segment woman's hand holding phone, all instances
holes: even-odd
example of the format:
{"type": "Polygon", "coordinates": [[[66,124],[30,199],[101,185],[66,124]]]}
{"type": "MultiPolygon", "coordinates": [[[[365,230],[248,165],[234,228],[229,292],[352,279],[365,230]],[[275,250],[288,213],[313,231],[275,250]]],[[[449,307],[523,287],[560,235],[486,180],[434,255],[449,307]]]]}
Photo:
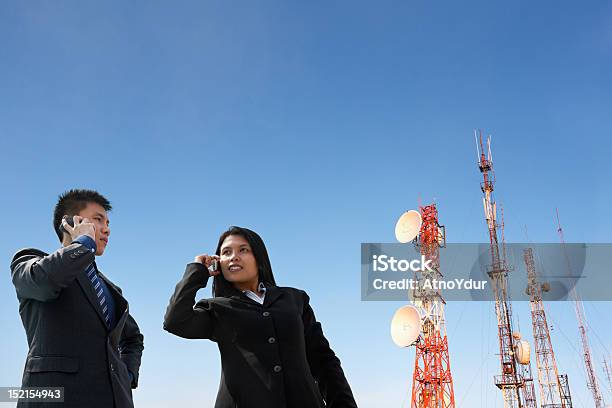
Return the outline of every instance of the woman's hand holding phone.
{"type": "Polygon", "coordinates": [[[210,256],[206,254],[202,254],[195,257],[194,262],[202,264],[207,267],[210,276],[216,276],[220,274],[221,270],[219,262],[219,256],[215,255],[210,256]]]}

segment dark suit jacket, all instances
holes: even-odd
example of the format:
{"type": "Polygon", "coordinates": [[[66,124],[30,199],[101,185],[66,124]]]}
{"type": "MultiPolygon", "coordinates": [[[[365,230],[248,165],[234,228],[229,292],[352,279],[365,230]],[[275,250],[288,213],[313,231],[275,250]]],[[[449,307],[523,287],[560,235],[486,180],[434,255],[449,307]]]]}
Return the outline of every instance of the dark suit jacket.
{"type": "Polygon", "coordinates": [[[191,263],[187,267],[183,278],[177,285],[165,315],[164,329],[181,337],[192,339],[209,339],[217,343],[221,354],[222,372],[215,408],[316,408],[320,407],[339,408],[356,408],[356,404],[338,359],[323,334],[320,323],[316,320],[306,292],[293,288],[268,286],[263,306],[237,290],[230,296],[202,300],[195,304],[195,293],[207,284],[209,273],[203,264],[191,263]]]}
{"type": "Polygon", "coordinates": [[[94,254],[82,244],[72,244],[49,254],[31,248],[18,251],[13,258],[11,265],[12,280],[17,292],[20,315],[26,332],[29,348],[22,381],[22,387],[64,387],[64,404],[51,403],[47,404],[20,402],[17,407],[30,407],[129,408],[133,407],[131,388],[136,388],[143,347],[143,338],[135,321],[129,314],[127,302],[121,294],[121,290],[103,275],[99,275],[107,285],[115,301],[116,326],[108,330],[94,290],[85,273],[85,268],[94,261],[94,254]],[[134,380],[130,382],[128,370],[132,373],[134,380]]]}

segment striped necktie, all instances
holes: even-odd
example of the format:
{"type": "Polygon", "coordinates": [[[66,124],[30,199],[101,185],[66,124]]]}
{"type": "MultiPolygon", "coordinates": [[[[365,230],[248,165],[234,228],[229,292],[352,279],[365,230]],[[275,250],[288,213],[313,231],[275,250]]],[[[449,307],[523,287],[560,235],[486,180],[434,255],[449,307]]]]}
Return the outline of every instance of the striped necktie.
{"type": "Polygon", "coordinates": [[[105,320],[107,327],[110,328],[110,316],[108,308],[107,300],[105,295],[101,284],[100,279],[93,264],[90,264],[86,271],[87,275],[91,282],[93,286],[94,292],[95,292],[105,320]]]}

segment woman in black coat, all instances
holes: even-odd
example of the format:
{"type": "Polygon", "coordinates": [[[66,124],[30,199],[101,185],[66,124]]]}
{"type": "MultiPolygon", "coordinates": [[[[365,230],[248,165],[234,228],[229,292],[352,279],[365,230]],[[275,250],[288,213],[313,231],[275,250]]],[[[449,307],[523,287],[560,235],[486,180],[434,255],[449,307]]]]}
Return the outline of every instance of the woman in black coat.
{"type": "Polygon", "coordinates": [[[330,347],[309,304],[309,297],[303,290],[276,286],[266,248],[258,233],[245,228],[232,227],[220,236],[215,256],[203,255],[196,256],[194,262],[187,265],[183,278],[177,285],[165,315],[164,329],[178,336],[191,339],[209,339],[217,343],[221,354],[222,372],[215,408],[357,408],[356,404],[338,359],[330,347]],[[209,276],[213,276],[213,298],[195,302],[196,291],[207,285],[209,276]]]}

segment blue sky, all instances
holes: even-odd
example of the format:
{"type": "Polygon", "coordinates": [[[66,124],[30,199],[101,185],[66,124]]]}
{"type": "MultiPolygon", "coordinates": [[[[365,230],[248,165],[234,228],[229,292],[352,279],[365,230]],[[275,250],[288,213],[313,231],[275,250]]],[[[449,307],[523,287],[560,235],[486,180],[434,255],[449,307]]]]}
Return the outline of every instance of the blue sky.
{"type": "MultiPolygon", "coordinates": [[[[4,237],[0,242],[0,257],[5,260],[6,278],[0,286],[0,307],[3,325],[1,386],[19,385],[27,348],[8,271],[9,258],[19,247],[32,246],[50,251],[58,247],[50,223],[56,195],[73,186],[97,188],[113,202],[112,236],[99,267],[122,287],[145,336],[141,384],[134,397],[138,407],[212,407],[220,372],[217,347],[211,342],[181,340],[161,330],[164,309],[186,263],[197,253],[213,250],[218,236],[229,224],[247,226],[259,232],[267,244],[278,283],[307,290],[330,343],[340,357],[360,407],[407,406],[415,350],[395,348],[387,326],[399,302],[360,302],[359,251],[361,242],[393,242],[394,222],[403,211],[435,199],[450,242],[482,242],[487,239],[472,129],[492,132],[498,202],[504,205],[507,241],[525,241],[525,224],[532,242],[557,242],[553,209],[558,206],[568,242],[610,242],[611,218],[609,214],[612,142],[612,6],[607,2],[489,2],[359,1],[341,2],[188,1],[178,2],[10,2],[0,4],[0,175],[4,237]]],[[[447,308],[452,370],[459,407],[502,406],[501,395],[491,382],[498,369],[493,307],[486,303],[452,303],[447,308]]],[[[569,373],[575,407],[591,406],[578,356],[578,334],[570,303],[549,305],[560,371],[569,373]]],[[[612,333],[606,322],[609,302],[586,304],[596,365],[602,381],[601,361],[612,333]]],[[[521,331],[530,335],[528,304],[514,305],[521,331]]],[[[604,398],[612,403],[612,394],[603,380],[604,398]]]]}

